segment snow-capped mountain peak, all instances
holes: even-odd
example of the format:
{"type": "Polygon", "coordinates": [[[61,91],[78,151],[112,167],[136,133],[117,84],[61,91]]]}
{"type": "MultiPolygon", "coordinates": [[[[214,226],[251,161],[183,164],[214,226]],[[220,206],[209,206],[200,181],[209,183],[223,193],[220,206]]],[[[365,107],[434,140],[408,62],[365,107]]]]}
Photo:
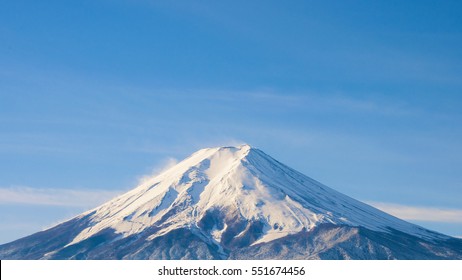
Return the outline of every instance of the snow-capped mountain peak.
{"type": "Polygon", "coordinates": [[[202,149],[164,172],[146,180],[134,189],[94,209],[49,229],[0,246],[0,259],[462,259],[462,241],[420,227],[396,218],[338,192],[296,171],[272,158],[263,152],[248,145],[202,149]]]}
{"type": "Polygon", "coordinates": [[[343,224],[353,226],[361,226],[374,230],[386,231],[391,228],[432,239],[436,234],[391,216],[333,190],[280,163],[264,153],[247,145],[234,147],[222,147],[202,149],[166,171],[150,179],[131,191],[116,198],[89,212],[82,214],[82,216],[90,215],[90,225],[79,233],[69,245],[78,243],[106,229],[111,229],[125,237],[136,234],[153,227],[157,229],[148,239],[153,239],[178,228],[186,228],[199,232],[202,237],[211,239],[218,244],[223,241],[223,234],[228,240],[232,234],[232,239],[251,235],[249,245],[267,242],[292,234],[310,230],[322,223],[343,224]]]}

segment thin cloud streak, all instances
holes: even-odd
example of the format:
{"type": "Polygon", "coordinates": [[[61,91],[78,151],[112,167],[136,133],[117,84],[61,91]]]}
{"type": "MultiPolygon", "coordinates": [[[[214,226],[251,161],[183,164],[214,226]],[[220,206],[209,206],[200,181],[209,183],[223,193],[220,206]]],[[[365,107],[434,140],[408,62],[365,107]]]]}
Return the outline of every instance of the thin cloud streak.
{"type": "Polygon", "coordinates": [[[121,191],[93,190],[60,189],[44,188],[17,187],[12,187],[8,188],[0,188],[0,204],[6,205],[11,204],[37,205],[50,206],[73,207],[92,208],[113,198],[121,193],[121,191]]]}
{"type": "Polygon", "coordinates": [[[405,220],[418,221],[433,222],[454,223],[462,223],[462,209],[448,209],[432,207],[418,207],[396,204],[391,203],[375,202],[369,202],[367,203],[381,210],[397,217],[405,220]]]}

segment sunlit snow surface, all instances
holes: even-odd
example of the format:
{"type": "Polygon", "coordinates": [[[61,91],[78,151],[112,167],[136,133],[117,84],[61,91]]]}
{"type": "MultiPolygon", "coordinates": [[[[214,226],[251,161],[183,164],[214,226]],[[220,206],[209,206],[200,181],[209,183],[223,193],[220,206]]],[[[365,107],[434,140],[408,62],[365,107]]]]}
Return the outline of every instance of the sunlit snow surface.
{"type": "Polygon", "coordinates": [[[208,237],[219,243],[230,222],[237,219],[259,222],[263,224],[262,233],[252,245],[273,240],[292,234],[311,229],[322,223],[342,224],[365,227],[372,230],[387,231],[391,228],[428,239],[441,238],[441,235],[401,220],[342,194],[282,164],[259,150],[246,145],[235,147],[221,147],[200,150],[165,172],[148,180],[131,191],[81,215],[85,216],[90,215],[91,225],[79,233],[69,245],[77,243],[90,237],[107,228],[113,229],[124,237],[139,233],[152,226],[159,228],[149,239],[161,236],[177,228],[187,228],[200,231],[199,223],[208,212],[218,210],[225,215],[223,227],[211,229],[208,237]]]}

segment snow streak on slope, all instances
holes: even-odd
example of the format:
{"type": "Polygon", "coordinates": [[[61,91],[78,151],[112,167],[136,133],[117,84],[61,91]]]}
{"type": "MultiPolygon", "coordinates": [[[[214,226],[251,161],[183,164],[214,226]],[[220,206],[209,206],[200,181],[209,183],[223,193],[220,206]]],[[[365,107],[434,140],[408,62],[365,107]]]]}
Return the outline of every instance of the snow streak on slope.
{"type": "MultiPolygon", "coordinates": [[[[186,228],[197,231],[205,238],[209,238],[216,244],[220,243],[224,233],[232,227],[237,228],[232,224],[244,220],[258,223],[260,233],[256,240],[252,240],[252,245],[271,241],[292,234],[313,229],[317,225],[326,223],[342,225],[359,226],[384,232],[392,230],[396,230],[428,239],[441,238],[440,234],[435,233],[396,218],[335,191],[280,163],[262,152],[247,145],[236,147],[221,147],[200,150],[167,171],[145,182],[133,190],[110,201],[80,216],[90,216],[91,224],[77,235],[69,245],[82,241],[106,229],[113,229],[124,237],[139,233],[148,228],[157,228],[150,240],[179,228],[186,228]],[[214,211],[220,212],[221,221],[215,223],[205,233],[203,224],[214,211]]],[[[249,225],[238,230],[235,236],[244,235],[249,229],[249,225]]]]}

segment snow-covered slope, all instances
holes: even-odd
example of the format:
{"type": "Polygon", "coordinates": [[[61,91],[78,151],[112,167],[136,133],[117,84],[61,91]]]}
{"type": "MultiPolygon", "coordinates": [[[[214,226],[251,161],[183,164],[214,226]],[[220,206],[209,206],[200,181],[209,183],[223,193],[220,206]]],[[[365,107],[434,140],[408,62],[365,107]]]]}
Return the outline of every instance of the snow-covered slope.
{"type": "MultiPolygon", "coordinates": [[[[50,244],[42,256],[39,252],[29,257],[37,258],[176,258],[187,252],[189,258],[225,258],[231,255],[239,259],[238,248],[244,257],[249,252],[248,248],[267,250],[266,244],[270,244],[315,231],[326,233],[333,229],[319,231],[326,225],[334,226],[340,232],[348,232],[348,239],[359,234],[358,228],[383,236],[402,235],[415,237],[423,242],[444,242],[450,238],[401,220],[342,194],[284,165],[257,149],[243,145],[236,147],[220,147],[200,150],[165,172],[146,181],[135,189],[75,218],[61,227],[65,229],[72,227],[73,231],[57,244],[50,244]],[[205,245],[200,248],[202,255],[186,244],[174,256],[160,252],[147,254],[149,250],[157,252],[166,242],[158,244],[160,240],[167,240],[174,246],[179,244],[176,239],[185,237],[205,245]],[[148,250],[145,244],[154,244],[148,250]],[[97,248],[98,253],[88,255],[97,248]]],[[[13,252],[15,246],[0,247],[0,252],[13,252]]],[[[58,226],[48,231],[62,232],[58,226]]],[[[394,257],[384,249],[384,255],[394,257]]],[[[347,255],[355,257],[356,253],[347,255]]]]}

